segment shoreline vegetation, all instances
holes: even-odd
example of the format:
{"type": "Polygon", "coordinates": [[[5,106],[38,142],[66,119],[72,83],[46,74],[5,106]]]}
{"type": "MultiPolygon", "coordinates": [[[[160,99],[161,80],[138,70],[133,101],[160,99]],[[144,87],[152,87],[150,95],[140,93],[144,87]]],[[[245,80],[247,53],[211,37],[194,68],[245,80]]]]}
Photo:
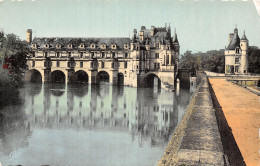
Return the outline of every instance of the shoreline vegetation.
{"type": "Polygon", "coordinates": [[[23,87],[24,83],[23,82],[23,75],[27,67],[26,62],[26,56],[29,52],[28,42],[20,40],[19,37],[14,34],[5,34],[4,32],[0,32],[0,108],[4,107],[5,106],[17,104],[20,102],[19,95],[19,88],[23,87]]]}

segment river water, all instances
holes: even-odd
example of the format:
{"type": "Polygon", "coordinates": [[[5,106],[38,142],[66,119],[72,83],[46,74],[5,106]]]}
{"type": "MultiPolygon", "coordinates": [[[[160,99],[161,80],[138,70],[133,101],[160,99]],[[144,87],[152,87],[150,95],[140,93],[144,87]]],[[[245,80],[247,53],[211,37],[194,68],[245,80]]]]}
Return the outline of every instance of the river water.
{"type": "Polygon", "coordinates": [[[163,154],[165,148],[175,128],[182,118],[192,93],[190,90],[181,90],[179,95],[156,88],[147,88],[117,87],[106,84],[102,84],[98,86],[81,84],[77,85],[49,84],[27,84],[20,91],[21,100],[20,104],[2,108],[0,116],[0,162],[4,165],[42,165],[46,164],[53,165],[76,165],[105,166],[119,166],[123,165],[130,166],[148,166],[155,165],[163,154]]]}

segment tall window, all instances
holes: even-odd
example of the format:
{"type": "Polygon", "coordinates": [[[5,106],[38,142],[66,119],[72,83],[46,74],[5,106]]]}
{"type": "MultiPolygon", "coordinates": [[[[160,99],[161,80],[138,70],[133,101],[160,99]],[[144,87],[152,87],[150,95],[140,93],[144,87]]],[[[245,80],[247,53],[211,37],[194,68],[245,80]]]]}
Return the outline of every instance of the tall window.
{"type": "Polygon", "coordinates": [[[157,67],[157,63],[154,63],[154,69],[158,68],[157,67]]]}
{"type": "Polygon", "coordinates": [[[112,58],[115,58],[115,52],[112,53],[112,58]]]}
{"type": "Polygon", "coordinates": [[[154,44],[157,45],[154,47],[159,48],[159,43],[154,44]]]}
{"type": "Polygon", "coordinates": [[[128,53],[125,53],[125,58],[129,57],[128,56],[128,53]]]}
{"type": "Polygon", "coordinates": [[[236,48],[236,53],[239,53],[239,48],[236,48]]]}
{"type": "Polygon", "coordinates": [[[103,59],[104,57],[105,59],[105,53],[103,52],[101,54],[103,59]]]}
{"type": "Polygon", "coordinates": [[[48,53],[46,52],[45,51],[44,56],[47,57],[48,53]]]}
{"type": "Polygon", "coordinates": [[[158,63],[157,66],[158,69],[160,69],[160,63],[158,63]]]}
{"type": "Polygon", "coordinates": [[[110,67],[114,68],[115,67],[114,62],[112,62],[112,66],[110,67]]]}
{"type": "Polygon", "coordinates": [[[104,62],[101,62],[101,68],[104,68],[104,62]]]}
{"type": "Polygon", "coordinates": [[[169,55],[167,55],[166,64],[169,64],[169,55]]]}
{"type": "Polygon", "coordinates": [[[239,58],[235,58],[235,64],[239,64],[239,58]]]}
{"type": "Polygon", "coordinates": [[[68,57],[71,57],[71,52],[68,52],[68,57]]]}
{"type": "Polygon", "coordinates": [[[58,58],[60,55],[60,53],[58,52],[56,54],[58,58]]]}
{"type": "Polygon", "coordinates": [[[95,67],[94,66],[93,62],[91,62],[91,68],[95,67]]]}
{"type": "Polygon", "coordinates": [[[80,53],[80,58],[83,58],[83,52],[80,53]]]}
{"type": "Polygon", "coordinates": [[[124,68],[127,68],[127,62],[124,62],[124,68]]]}
{"type": "Polygon", "coordinates": [[[60,67],[60,62],[58,60],[56,63],[56,67],[60,67]]]}
{"type": "Polygon", "coordinates": [[[35,67],[35,61],[32,61],[32,67],[35,67]]]}
{"type": "Polygon", "coordinates": [[[35,52],[33,52],[32,55],[32,57],[35,57],[35,52]]]}
{"type": "Polygon", "coordinates": [[[71,65],[71,63],[69,61],[67,64],[67,67],[70,67],[71,65]]]}
{"type": "Polygon", "coordinates": [[[94,52],[91,52],[91,58],[94,58],[94,52]]]}
{"type": "Polygon", "coordinates": [[[155,58],[158,59],[159,57],[159,53],[155,53],[155,58]]]}
{"type": "Polygon", "coordinates": [[[84,67],[83,66],[83,62],[80,62],[80,68],[84,67]]]}
{"type": "Polygon", "coordinates": [[[238,66],[235,66],[235,72],[238,72],[238,66]]]}

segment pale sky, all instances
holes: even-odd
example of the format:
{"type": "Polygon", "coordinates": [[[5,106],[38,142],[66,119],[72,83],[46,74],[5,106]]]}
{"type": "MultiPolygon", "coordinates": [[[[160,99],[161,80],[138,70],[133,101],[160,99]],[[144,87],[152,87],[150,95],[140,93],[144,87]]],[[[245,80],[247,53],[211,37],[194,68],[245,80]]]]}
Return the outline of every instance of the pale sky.
{"type": "Polygon", "coordinates": [[[132,32],[134,28],[138,29],[143,25],[149,28],[153,25],[159,27],[165,26],[165,23],[170,23],[173,32],[176,27],[181,50],[181,54],[190,49],[192,52],[223,49],[228,43],[228,34],[232,32],[236,24],[239,31],[239,35],[241,38],[245,29],[249,44],[260,47],[260,18],[252,0],[0,0],[0,28],[6,33],[13,33],[18,35],[21,39],[25,39],[26,31],[28,28],[33,29],[33,37],[71,37],[127,37],[132,36],[132,32]]]}

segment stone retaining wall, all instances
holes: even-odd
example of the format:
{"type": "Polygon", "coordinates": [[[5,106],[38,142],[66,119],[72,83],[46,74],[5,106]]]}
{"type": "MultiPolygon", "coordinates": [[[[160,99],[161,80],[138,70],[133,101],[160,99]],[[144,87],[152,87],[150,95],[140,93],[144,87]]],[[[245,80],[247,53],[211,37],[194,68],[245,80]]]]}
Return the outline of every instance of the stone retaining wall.
{"type": "Polygon", "coordinates": [[[201,82],[193,96],[188,106],[185,114],[182,120],[175,130],[174,134],[169,142],[167,146],[164,154],[158,164],[159,166],[172,165],[229,165],[227,158],[224,154],[223,148],[219,131],[211,96],[209,89],[208,79],[204,77],[201,82]]]}

